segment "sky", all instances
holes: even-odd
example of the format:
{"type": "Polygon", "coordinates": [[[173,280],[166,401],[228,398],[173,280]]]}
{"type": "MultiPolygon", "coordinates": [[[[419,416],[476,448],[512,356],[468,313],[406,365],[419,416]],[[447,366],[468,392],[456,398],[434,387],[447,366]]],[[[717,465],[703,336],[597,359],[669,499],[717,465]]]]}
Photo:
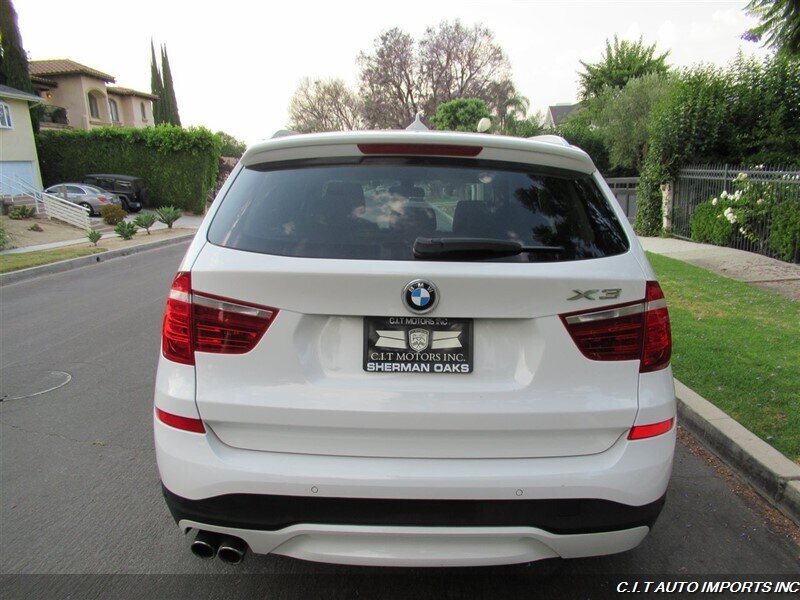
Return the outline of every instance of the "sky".
{"type": "Polygon", "coordinates": [[[31,60],[68,58],[113,75],[119,85],[150,92],[150,40],[167,46],[182,123],[226,131],[249,144],[268,137],[288,124],[287,107],[301,78],[341,78],[354,88],[358,80],[357,55],[373,48],[373,40],[384,30],[398,26],[419,39],[427,27],[459,17],[465,24],[481,23],[491,29],[510,60],[513,78],[520,92],[530,99],[532,110],[543,110],[550,104],[576,101],[580,61],[599,61],[607,39],[616,34],[621,38],[656,43],[660,51],[670,50],[669,64],[686,67],[699,62],[724,65],[733,60],[740,49],[747,55],[764,56],[766,51],[739,36],[756,22],[742,11],[747,1],[550,1],[526,0],[362,2],[345,0],[335,2],[227,0],[223,2],[172,0],[137,0],[127,3],[104,0],[14,0],[23,42],[31,60]]]}

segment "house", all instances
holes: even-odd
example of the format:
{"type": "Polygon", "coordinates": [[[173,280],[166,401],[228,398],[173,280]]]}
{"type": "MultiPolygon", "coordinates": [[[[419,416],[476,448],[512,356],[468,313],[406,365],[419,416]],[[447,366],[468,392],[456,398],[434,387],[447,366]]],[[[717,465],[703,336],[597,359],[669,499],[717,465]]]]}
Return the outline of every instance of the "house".
{"type": "Polygon", "coordinates": [[[29,71],[32,82],[40,97],[44,100],[46,116],[41,124],[42,129],[63,128],[88,129],[104,126],[146,127],[154,125],[152,103],[158,96],[124,87],[115,86],[115,78],[111,75],[68,59],[29,61],[29,71]]]}
{"type": "Polygon", "coordinates": [[[41,103],[41,99],[37,96],[5,85],[0,85],[0,196],[12,196],[20,194],[21,190],[16,182],[20,181],[41,190],[42,184],[30,112],[30,105],[41,103]]]}
{"type": "Polygon", "coordinates": [[[580,103],[557,103],[559,104],[549,106],[544,119],[544,129],[552,129],[564,123],[568,117],[581,109],[583,105],[580,103]]]}

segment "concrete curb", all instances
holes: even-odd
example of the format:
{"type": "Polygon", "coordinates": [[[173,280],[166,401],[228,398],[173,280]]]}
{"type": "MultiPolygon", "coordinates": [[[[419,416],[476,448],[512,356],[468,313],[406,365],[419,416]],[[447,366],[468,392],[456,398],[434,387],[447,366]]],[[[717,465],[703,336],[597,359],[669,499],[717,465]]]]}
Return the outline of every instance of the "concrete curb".
{"type": "Polygon", "coordinates": [[[58,273],[138,253],[190,240],[194,237],[195,232],[188,234],[154,242],[132,246],[128,248],[122,248],[96,254],[61,261],[40,266],[11,272],[0,275],[0,286],[21,282],[47,275],[58,273]]]}
{"type": "Polygon", "coordinates": [[[791,519],[800,525],[800,467],[721,410],[676,379],[675,385],[680,423],[752,485],[757,491],[791,519]]]}

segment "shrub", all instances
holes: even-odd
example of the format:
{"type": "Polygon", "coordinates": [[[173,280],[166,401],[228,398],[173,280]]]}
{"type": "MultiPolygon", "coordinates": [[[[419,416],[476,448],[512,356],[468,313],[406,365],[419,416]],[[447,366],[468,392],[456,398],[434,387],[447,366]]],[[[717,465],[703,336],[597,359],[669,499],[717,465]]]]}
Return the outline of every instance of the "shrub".
{"type": "Polygon", "coordinates": [[[4,249],[8,247],[11,243],[11,238],[10,234],[6,231],[5,226],[1,221],[0,223],[0,249],[4,249]]]}
{"type": "Polygon", "coordinates": [[[233,136],[223,131],[218,131],[215,135],[219,140],[221,146],[220,151],[222,157],[231,157],[238,158],[242,156],[247,147],[245,143],[237,139],[233,136]]]}
{"type": "Polygon", "coordinates": [[[22,205],[12,208],[9,212],[9,218],[15,220],[21,220],[31,218],[36,212],[35,207],[22,205]]]}
{"type": "Polygon", "coordinates": [[[42,232],[45,230],[37,223],[35,223],[29,227],[28,228],[29,231],[38,232],[42,232]]]}
{"type": "Polygon", "coordinates": [[[691,235],[692,239],[698,242],[708,243],[723,246],[729,243],[733,232],[733,225],[727,218],[720,218],[721,214],[713,204],[709,201],[701,204],[696,207],[691,218],[691,235]]]}
{"type": "Polygon", "coordinates": [[[796,198],[777,203],[773,208],[771,215],[771,225],[769,241],[770,246],[782,260],[800,262],[800,200],[796,198]]]}
{"type": "Polygon", "coordinates": [[[598,170],[605,175],[609,176],[610,166],[609,155],[602,134],[593,124],[591,115],[586,111],[580,111],[569,118],[553,132],[561,136],[571,144],[577,146],[589,154],[598,170]]]}
{"type": "Polygon", "coordinates": [[[134,223],[122,221],[117,223],[114,229],[115,233],[119,235],[123,240],[130,240],[137,232],[138,228],[134,223]]]}
{"type": "Polygon", "coordinates": [[[137,216],[133,222],[137,227],[145,229],[148,235],[150,235],[150,228],[154,225],[157,220],[155,213],[146,212],[141,214],[137,216]]]}
{"type": "Polygon", "coordinates": [[[103,221],[109,225],[116,225],[124,220],[127,214],[119,205],[110,205],[112,204],[101,207],[100,213],[103,221]]]}
{"type": "Polygon", "coordinates": [[[38,152],[45,186],[64,181],[78,181],[88,173],[104,172],[129,174],[141,177],[146,181],[149,195],[158,204],[170,204],[187,210],[202,209],[205,204],[207,192],[215,184],[220,150],[220,139],[206,129],[183,128],[169,125],[155,127],[137,128],[98,128],[90,130],[44,130],[36,136],[38,152]]]}
{"type": "Polygon", "coordinates": [[[182,212],[177,208],[173,206],[165,206],[155,210],[157,220],[167,225],[170,230],[174,222],[182,216],[182,212]]]}
{"type": "Polygon", "coordinates": [[[800,68],[800,61],[774,55],[759,61],[740,57],[725,69],[700,66],[681,72],[665,101],[654,109],[650,122],[650,142],[638,189],[638,213],[635,225],[637,232],[644,235],[656,235],[661,230],[661,199],[657,189],[659,184],[675,177],[680,167],[692,163],[728,163],[741,164],[768,163],[792,166],[800,164],[800,68]]]}
{"type": "Polygon", "coordinates": [[[471,132],[476,132],[479,121],[485,117],[490,117],[491,113],[483,100],[476,98],[459,98],[440,104],[430,120],[436,130],[471,132]]]}
{"type": "Polygon", "coordinates": [[[92,230],[87,233],[87,237],[91,243],[95,246],[96,246],[98,242],[103,236],[104,235],[100,232],[92,230]]]}

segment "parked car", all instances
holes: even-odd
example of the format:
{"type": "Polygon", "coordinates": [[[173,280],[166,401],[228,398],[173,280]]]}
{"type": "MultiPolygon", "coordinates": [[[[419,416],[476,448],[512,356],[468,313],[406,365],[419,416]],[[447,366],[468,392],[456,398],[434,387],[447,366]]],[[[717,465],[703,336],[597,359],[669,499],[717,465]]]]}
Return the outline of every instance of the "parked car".
{"type": "Polygon", "coordinates": [[[626,552],[644,540],[662,509],[672,466],[676,429],[669,318],[664,295],[625,215],[587,153],[552,135],[528,140],[492,135],[408,131],[287,136],[255,145],[245,153],[204,220],[175,277],[166,304],[154,398],[155,449],[166,502],[181,530],[198,532],[191,547],[196,555],[239,563],[248,550],[334,563],[407,566],[473,566],[626,552]],[[391,190],[365,205],[365,190],[378,186],[391,190]]]}
{"type": "Polygon", "coordinates": [[[103,206],[111,204],[120,205],[122,201],[116,195],[100,188],[82,183],[63,183],[48,187],[44,192],[54,195],[89,209],[92,216],[100,214],[100,210],[103,206]]]}
{"type": "Polygon", "coordinates": [[[84,183],[96,186],[113,193],[120,197],[122,203],[122,207],[128,212],[139,212],[143,206],[147,206],[148,196],[145,181],[141,178],[133,176],[116,174],[88,174],[83,179],[84,183]]]}

